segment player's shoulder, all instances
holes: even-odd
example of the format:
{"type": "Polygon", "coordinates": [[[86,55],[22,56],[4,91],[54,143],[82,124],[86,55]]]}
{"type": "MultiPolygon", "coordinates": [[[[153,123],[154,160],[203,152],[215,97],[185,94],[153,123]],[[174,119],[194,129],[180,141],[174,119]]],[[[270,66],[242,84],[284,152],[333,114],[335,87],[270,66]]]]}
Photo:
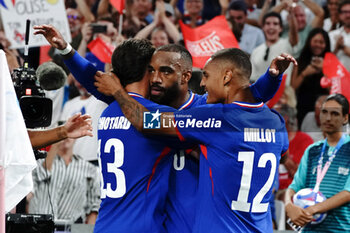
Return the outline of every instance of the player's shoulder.
{"type": "Polygon", "coordinates": [[[207,100],[207,96],[209,95],[205,94],[201,95],[197,94],[193,94],[194,96],[193,101],[193,105],[196,106],[205,105],[207,100]]]}
{"type": "Polygon", "coordinates": [[[268,109],[274,117],[276,117],[279,121],[280,119],[281,124],[282,122],[284,126],[285,125],[285,121],[281,114],[276,111],[277,110],[271,109],[270,110],[267,106],[268,109]]]}

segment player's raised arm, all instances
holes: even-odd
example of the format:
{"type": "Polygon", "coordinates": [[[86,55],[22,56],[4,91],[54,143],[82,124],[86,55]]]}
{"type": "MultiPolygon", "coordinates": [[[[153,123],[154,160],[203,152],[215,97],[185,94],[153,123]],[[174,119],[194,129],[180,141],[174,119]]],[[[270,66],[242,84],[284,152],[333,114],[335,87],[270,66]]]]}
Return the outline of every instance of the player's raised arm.
{"type": "Polygon", "coordinates": [[[283,73],[289,67],[290,63],[292,63],[296,66],[298,65],[297,62],[294,57],[286,53],[282,53],[282,54],[274,58],[271,63],[269,70],[269,74],[273,76],[276,76],[283,73]]]}
{"type": "Polygon", "coordinates": [[[60,33],[54,26],[50,25],[47,25],[43,24],[45,25],[41,25],[35,26],[33,27],[35,31],[34,30],[34,35],[43,35],[50,44],[53,47],[58,49],[59,50],[65,50],[63,49],[67,48],[68,44],[60,33]]]}
{"type": "MultiPolygon", "coordinates": [[[[95,76],[96,81],[95,85],[98,91],[108,96],[113,96],[118,103],[124,115],[137,130],[144,133],[151,134],[158,134],[172,136],[177,136],[176,129],[173,125],[165,128],[161,125],[160,129],[144,129],[143,124],[143,117],[145,112],[149,112],[149,110],[130,96],[124,89],[116,75],[113,73],[109,73],[109,74],[98,71],[95,76]]],[[[169,118],[174,119],[174,113],[170,112],[165,112],[161,113],[157,112],[151,115],[156,118],[160,117],[161,123],[163,118],[169,118]]]]}
{"type": "Polygon", "coordinates": [[[103,95],[97,91],[94,85],[94,76],[98,69],[91,63],[81,56],[72,48],[70,44],[66,42],[60,32],[59,32],[53,25],[45,25],[34,26],[34,35],[43,35],[50,44],[50,45],[59,50],[64,59],[65,63],[76,80],[93,95],[98,99],[108,104],[114,101],[112,97],[103,95]]]}
{"type": "Polygon", "coordinates": [[[282,54],[273,59],[269,68],[267,72],[263,75],[254,83],[250,87],[251,90],[254,96],[257,101],[267,102],[273,97],[278,90],[280,86],[282,79],[283,74],[288,67],[290,63],[297,65],[295,58],[288,54],[282,52],[282,54]]]}

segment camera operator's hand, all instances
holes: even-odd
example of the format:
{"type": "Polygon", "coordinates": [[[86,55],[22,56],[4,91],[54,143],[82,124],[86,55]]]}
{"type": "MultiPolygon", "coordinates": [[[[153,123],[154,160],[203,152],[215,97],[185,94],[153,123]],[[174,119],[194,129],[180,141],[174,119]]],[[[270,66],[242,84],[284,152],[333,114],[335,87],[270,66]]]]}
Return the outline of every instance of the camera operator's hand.
{"type": "Polygon", "coordinates": [[[91,116],[87,115],[81,115],[81,113],[77,113],[68,119],[66,123],[63,126],[67,138],[79,138],[85,136],[93,136],[92,131],[92,123],[91,116]]]}
{"type": "Polygon", "coordinates": [[[78,113],[68,119],[68,121],[62,126],[57,127],[52,129],[44,130],[27,130],[29,135],[30,140],[33,148],[35,149],[39,149],[68,138],[77,138],[85,136],[92,136],[92,128],[91,117],[88,115],[81,115],[81,113],[78,113]]]}
{"type": "Polygon", "coordinates": [[[43,35],[46,39],[51,45],[52,46],[60,50],[64,50],[67,46],[67,42],[65,41],[63,37],[57,29],[51,25],[47,25],[43,24],[45,25],[34,26],[34,28],[36,31],[35,30],[34,35],[43,35]]]}

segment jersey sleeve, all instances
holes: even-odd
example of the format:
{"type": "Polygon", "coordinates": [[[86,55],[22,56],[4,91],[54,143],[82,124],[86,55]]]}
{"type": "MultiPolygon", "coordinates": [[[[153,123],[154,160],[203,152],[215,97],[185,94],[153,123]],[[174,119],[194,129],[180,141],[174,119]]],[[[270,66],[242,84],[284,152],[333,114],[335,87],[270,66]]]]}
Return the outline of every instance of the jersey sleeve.
{"type": "Polygon", "coordinates": [[[285,129],[281,132],[283,140],[282,152],[281,156],[285,155],[289,148],[289,142],[287,130],[284,128],[285,129]]]}
{"type": "Polygon", "coordinates": [[[71,58],[67,59],[64,61],[76,80],[83,86],[85,87],[87,91],[93,95],[98,99],[108,104],[112,103],[115,99],[113,97],[104,95],[105,94],[100,93],[94,85],[95,80],[94,77],[97,71],[98,71],[96,67],[91,63],[84,58],[80,56],[76,51],[73,56],[71,58]]]}
{"type": "Polygon", "coordinates": [[[250,86],[250,88],[255,99],[258,101],[266,102],[270,100],[275,94],[279,88],[281,83],[283,74],[281,74],[276,77],[271,76],[268,71],[270,69],[267,69],[266,73],[260,77],[257,81],[250,86]]]}
{"type": "Polygon", "coordinates": [[[302,157],[296,173],[295,174],[292,182],[289,186],[288,188],[292,189],[296,192],[297,192],[302,189],[305,188],[307,172],[308,158],[310,156],[308,156],[310,148],[309,146],[304,153],[304,154],[302,157]]]}

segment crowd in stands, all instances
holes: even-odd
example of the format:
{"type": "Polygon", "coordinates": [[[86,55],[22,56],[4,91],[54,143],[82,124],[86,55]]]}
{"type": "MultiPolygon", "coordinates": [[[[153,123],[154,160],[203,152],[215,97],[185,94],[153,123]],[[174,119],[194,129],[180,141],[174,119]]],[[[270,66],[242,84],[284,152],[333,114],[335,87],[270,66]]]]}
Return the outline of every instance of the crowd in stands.
{"type": "MultiPolygon", "coordinates": [[[[181,0],[126,0],[122,21],[120,12],[111,5],[109,0],[65,0],[65,6],[72,38],[71,46],[81,55],[94,64],[102,71],[110,71],[111,65],[100,60],[88,49],[88,45],[92,40],[99,38],[115,47],[128,38],[148,39],[156,47],[172,43],[185,45],[179,24],[180,20],[192,28],[201,27],[216,16],[224,15],[242,50],[249,54],[252,65],[251,83],[255,81],[266,71],[273,58],[284,52],[290,54],[298,60],[298,66],[291,66],[286,72],[286,86],[282,96],[274,108],[284,117],[290,143],[289,152],[281,161],[275,198],[284,201],[285,191],[292,182],[305,150],[314,142],[325,139],[320,128],[320,109],[323,102],[330,92],[329,88],[323,88],[320,83],[323,73],[323,61],[327,52],[333,52],[346,69],[350,72],[350,0],[181,0]],[[105,32],[97,32],[93,29],[95,24],[107,26],[105,32]]],[[[48,161],[38,160],[39,167],[33,173],[35,186],[28,207],[28,213],[55,214],[57,218],[78,222],[94,223],[99,205],[98,145],[97,136],[98,118],[106,106],[88,93],[73,77],[63,63],[57,51],[52,48],[49,52],[52,61],[62,66],[68,75],[67,84],[52,98],[60,103],[55,108],[56,120],[65,121],[77,112],[86,113],[92,116],[95,137],[74,140],[69,139],[53,146],[48,156],[48,161]]],[[[11,71],[23,63],[22,50],[12,49],[1,26],[0,31],[0,42],[6,54],[11,71]]],[[[35,69],[39,64],[39,57],[30,55],[30,63],[35,69]]],[[[192,84],[194,93],[199,89],[200,79],[196,72],[196,83],[192,84]]],[[[31,48],[31,51],[39,52],[39,48],[31,48]]],[[[52,122],[52,127],[57,126],[58,122],[52,122]]]]}

